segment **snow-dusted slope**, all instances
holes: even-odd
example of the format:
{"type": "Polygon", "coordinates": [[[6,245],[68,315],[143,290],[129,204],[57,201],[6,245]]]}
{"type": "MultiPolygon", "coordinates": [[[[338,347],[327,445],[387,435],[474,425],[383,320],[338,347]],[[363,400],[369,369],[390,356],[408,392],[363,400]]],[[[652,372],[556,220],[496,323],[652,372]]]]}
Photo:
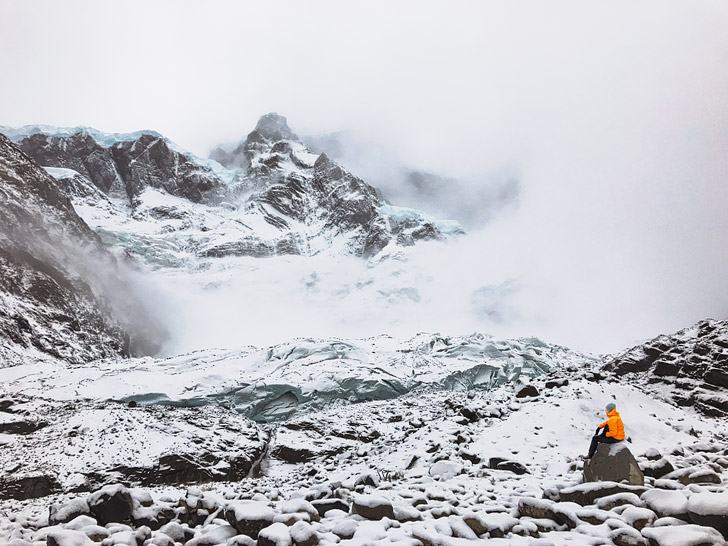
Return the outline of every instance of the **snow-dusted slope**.
{"type": "MultiPolygon", "coordinates": [[[[387,544],[610,546],[726,545],[718,530],[721,520],[710,514],[724,514],[728,470],[726,424],[653,399],[636,388],[577,371],[559,370],[531,380],[536,396],[517,398],[521,386],[505,385],[489,391],[451,392],[425,388],[393,400],[334,405],[299,415],[267,433],[256,433],[255,425],[236,424],[230,410],[207,410],[135,408],[79,405],[73,415],[56,408],[57,402],[42,402],[48,414],[43,427],[21,434],[4,434],[2,457],[32,475],[53,495],[24,502],[0,500],[0,531],[15,539],[38,542],[47,536],[80,540],[89,532],[120,545],[122,540],[180,541],[195,544],[262,544],[308,544],[305,537],[319,544],[387,544]],[[604,402],[615,400],[625,422],[628,446],[648,475],[644,487],[607,482],[581,485],[582,465],[577,456],[586,450],[593,427],[602,420],[604,402]],[[210,473],[205,480],[187,489],[153,486],[141,478],[158,475],[177,452],[191,475],[210,473]],[[260,454],[259,473],[239,481],[220,482],[228,453],[260,454]],[[113,516],[94,508],[102,495],[116,495],[121,505],[113,516]],[[107,488],[91,497],[81,490],[86,483],[93,488],[120,480],[145,489],[107,488]],[[245,450],[228,426],[240,426],[250,446],[245,450]],[[52,493],[76,487],[77,493],[52,493]]],[[[26,400],[0,409],[0,415],[15,407],[17,422],[24,408],[38,403],[26,400]]]]}

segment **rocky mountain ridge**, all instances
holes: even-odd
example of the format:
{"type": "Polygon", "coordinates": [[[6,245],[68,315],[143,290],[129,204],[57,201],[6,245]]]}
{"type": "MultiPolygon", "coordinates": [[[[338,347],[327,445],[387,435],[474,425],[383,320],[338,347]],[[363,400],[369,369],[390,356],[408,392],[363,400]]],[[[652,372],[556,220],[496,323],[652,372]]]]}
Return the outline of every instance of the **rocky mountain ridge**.
{"type": "Polygon", "coordinates": [[[79,362],[118,354],[129,355],[153,351],[154,335],[147,337],[134,327],[134,322],[146,323],[145,306],[137,302],[121,265],[107,252],[99,238],[76,213],[68,196],[61,191],[53,178],[8,140],[0,134],[0,277],[2,281],[0,291],[0,320],[4,365],[12,364],[27,347],[73,362],[79,362]],[[131,319],[129,306],[138,304],[131,319]]]}
{"type": "MultiPolygon", "coordinates": [[[[322,251],[334,238],[346,239],[345,252],[364,257],[374,256],[389,245],[410,246],[418,241],[441,240],[464,233],[455,222],[438,222],[411,210],[392,207],[383,201],[375,189],[325,156],[311,153],[291,130],[283,116],[272,113],[261,117],[255,129],[237,146],[227,152],[218,148],[212,155],[221,162],[200,159],[184,151],[157,133],[143,132],[126,135],[105,135],[94,130],[58,131],[40,127],[13,131],[20,148],[42,165],[52,169],[70,169],[89,181],[107,198],[127,197],[132,216],[143,203],[145,190],[151,189],[214,209],[222,205],[226,215],[233,207],[238,222],[249,224],[259,217],[276,230],[268,237],[256,231],[210,247],[202,252],[207,257],[299,254],[306,255],[322,251]]],[[[77,199],[88,198],[90,191],[70,194],[77,199]]],[[[73,192],[84,183],[77,183],[68,189],[73,192]]]]}
{"type": "Polygon", "coordinates": [[[671,335],[661,335],[646,343],[625,351],[608,360],[604,366],[604,370],[614,376],[648,384],[658,388],[668,387],[668,398],[680,405],[693,407],[705,414],[717,417],[728,417],[728,321],[724,320],[705,320],[671,335]]]}

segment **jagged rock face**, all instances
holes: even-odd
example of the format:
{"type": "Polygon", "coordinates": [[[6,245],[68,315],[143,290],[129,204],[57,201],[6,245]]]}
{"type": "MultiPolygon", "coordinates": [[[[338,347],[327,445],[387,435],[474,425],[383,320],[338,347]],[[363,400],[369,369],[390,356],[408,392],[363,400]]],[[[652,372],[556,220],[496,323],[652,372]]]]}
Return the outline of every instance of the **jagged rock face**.
{"type": "MultiPolygon", "coordinates": [[[[119,266],[102,245],[98,237],[75,212],[70,200],[59,188],[53,178],[0,134],[0,328],[5,335],[3,342],[23,347],[31,347],[72,362],[82,362],[96,358],[135,352],[134,342],[120,322],[112,316],[113,297],[128,298],[131,306],[134,301],[126,283],[120,276],[119,266]]],[[[150,348],[143,341],[135,348],[150,348]]]]}
{"type": "Polygon", "coordinates": [[[322,230],[336,234],[346,233],[351,236],[349,248],[354,254],[366,257],[373,256],[393,241],[402,246],[410,246],[420,240],[444,239],[444,235],[432,224],[414,216],[398,219],[384,214],[381,209],[385,204],[377,190],[330,159],[323,153],[317,156],[305,147],[287,125],[285,117],[275,114],[267,114],[260,119],[256,127],[241,144],[229,152],[219,149],[213,152],[213,158],[230,167],[243,168],[247,174],[248,187],[257,188],[247,203],[248,208],[259,206],[268,223],[282,230],[290,228],[291,220],[308,225],[320,224],[322,230]]]}
{"type": "MultiPolygon", "coordinates": [[[[148,193],[155,190],[187,201],[171,203],[165,208],[188,219],[178,225],[160,224],[158,236],[165,239],[160,246],[176,247],[203,259],[231,256],[269,257],[279,255],[312,255],[330,248],[363,257],[375,256],[389,245],[407,247],[419,241],[444,239],[448,235],[462,233],[458,226],[431,221],[416,211],[389,206],[374,188],[322,154],[313,154],[288,127],[285,117],[272,113],[263,116],[248,137],[232,150],[218,149],[211,155],[230,170],[179,151],[158,133],[145,132],[122,135],[108,135],[89,128],[58,130],[59,134],[35,133],[20,140],[19,146],[57,177],[63,189],[87,210],[103,208],[117,217],[128,214],[105,197],[125,197],[130,201],[132,220],[166,222],[169,218],[157,218],[151,209],[160,210],[159,202],[165,200],[164,195],[148,193]],[[217,233],[210,233],[209,224],[217,226],[217,233]],[[101,192],[96,196],[90,186],[101,192]]],[[[107,242],[133,241],[126,250],[136,255],[138,236],[132,223],[94,224],[107,242]],[[109,234],[109,224],[123,230],[117,234],[109,234]]],[[[151,222],[138,230],[149,232],[151,222]]]]}
{"type": "Polygon", "coordinates": [[[125,182],[128,196],[132,199],[147,187],[162,188],[172,195],[183,197],[193,202],[200,202],[209,194],[221,189],[223,184],[209,169],[195,164],[186,156],[170,148],[166,140],[152,135],[143,135],[138,140],[131,142],[119,142],[110,149],[122,178],[125,182]]]}
{"type": "Polygon", "coordinates": [[[42,134],[34,134],[20,141],[18,146],[40,164],[46,166],[72,169],[85,176],[105,194],[117,196],[126,195],[132,202],[147,187],[162,188],[172,195],[180,196],[196,203],[222,189],[223,183],[208,169],[191,161],[189,157],[173,149],[165,139],[153,134],[142,134],[137,140],[117,142],[111,147],[103,147],[88,133],[81,131],[69,136],[57,136],[42,134]]]}
{"type": "MultiPolygon", "coordinates": [[[[298,137],[289,128],[285,117],[275,113],[269,113],[260,118],[254,130],[248,134],[247,138],[232,150],[227,151],[220,147],[216,148],[211,154],[212,159],[229,168],[242,168],[246,170],[250,169],[252,161],[256,154],[271,147],[271,143],[286,140],[299,141],[298,137]]],[[[277,151],[281,151],[282,144],[277,151]]],[[[265,172],[264,168],[259,172],[265,172]]]]}
{"type": "Polygon", "coordinates": [[[671,396],[679,405],[692,406],[706,414],[716,416],[728,415],[728,395],[725,390],[728,385],[728,321],[705,320],[700,322],[694,326],[671,335],[662,335],[644,344],[628,350],[616,356],[605,364],[605,369],[620,375],[628,374],[643,375],[650,383],[665,384],[671,386],[671,396]]]}
{"type": "Polygon", "coordinates": [[[90,134],[84,132],[80,132],[67,137],[63,137],[43,134],[34,134],[20,141],[17,146],[41,165],[72,169],[85,176],[98,188],[104,193],[121,195],[126,193],[125,185],[118,172],[110,149],[102,147],[90,134]]]}

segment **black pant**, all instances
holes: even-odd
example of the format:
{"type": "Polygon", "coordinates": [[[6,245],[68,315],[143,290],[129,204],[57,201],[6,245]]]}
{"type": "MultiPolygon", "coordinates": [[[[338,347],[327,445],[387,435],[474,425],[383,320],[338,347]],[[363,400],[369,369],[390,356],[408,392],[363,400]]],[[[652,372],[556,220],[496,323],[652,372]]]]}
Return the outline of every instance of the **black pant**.
{"type": "Polygon", "coordinates": [[[597,433],[593,436],[589,450],[588,455],[589,459],[593,456],[597,449],[598,443],[603,443],[612,444],[617,443],[623,441],[612,437],[607,437],[605,433],[609,430],[606,424],[603,430],[603,435],[599,435],[600,430],[597,427],[597,433]]]}

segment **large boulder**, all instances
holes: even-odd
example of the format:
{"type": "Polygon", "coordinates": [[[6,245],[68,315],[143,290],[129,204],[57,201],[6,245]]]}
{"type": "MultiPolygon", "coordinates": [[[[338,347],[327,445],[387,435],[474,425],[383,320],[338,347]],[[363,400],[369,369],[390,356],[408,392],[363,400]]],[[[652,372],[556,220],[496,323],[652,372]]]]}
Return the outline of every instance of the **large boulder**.
{"type": "Polygon", "coordinates": [[[635,497],[642,494],[647,490],[644,487],[638,486],[627,485],[609,481],[594,483],[585,483],[559,490],[559,499],[563,502],[574,502],[582,506],[592,505],[599,499],[620,494],[630,494],[635,497]]]}
{"type": "Polygon", "coordinates": [[[79,516],[84,515],[90,515],[90,508],[85,498],[76,498],[64,504],[54,504],[50,506],[49,513],[49,521],[50,525],[55,525],[69,522],[79,516]]]}
{"type": "Polygon", "coordinates": [[[235,501],[228,504],[225,510],[225,518],[238,532],[246,535],[257,541],[259,532],[273,523],[276,514],[274,510],[264,503],[252,501],[235,501]]]}
{"type": "Polygon", "coordinates": [[[133,501],[129,490],[124,486],[120,484],[106,486],[91,494],[87,499],[88,506],[90,511],[100,524],[105,525],[109,523],[120,523],[128,520],[133,512],[133,501]]]}
{"type": "Polygon", "coordinates": [[[691,495],[688,501],[688,512],[691,521],[700,525],[712,527],[716,529],[728,540],[728,490],[720,493],[703,492],[691,495]]]}
{"type": "Polygon", "coordinates": [[[642,530],[642,535],[648,539],[650,546],[724,546],[725,542],[719,533],[713,528],[690,524],[690,525],[651,527],[642,530]]]}
{"type": "Polygon", "coordinates": [[[583,472],[584,482],[608,481],[619,482],[625,481],[631,485],[644,486],[644,476],[635,458],[628,448],[625,442],[620,442],[615,444],[608,444],[600,443],[592,459],[585,462],[583,472]]]}
{"type": "Polygon", "coordinates": [[[367,519],[374,520],[379,520],[386,517],[394,520],[394,512],[392,502],[385,498],[373,495],[356,495],[353,501],[351,510],[353,514],[359,515],[367,519]]]}

